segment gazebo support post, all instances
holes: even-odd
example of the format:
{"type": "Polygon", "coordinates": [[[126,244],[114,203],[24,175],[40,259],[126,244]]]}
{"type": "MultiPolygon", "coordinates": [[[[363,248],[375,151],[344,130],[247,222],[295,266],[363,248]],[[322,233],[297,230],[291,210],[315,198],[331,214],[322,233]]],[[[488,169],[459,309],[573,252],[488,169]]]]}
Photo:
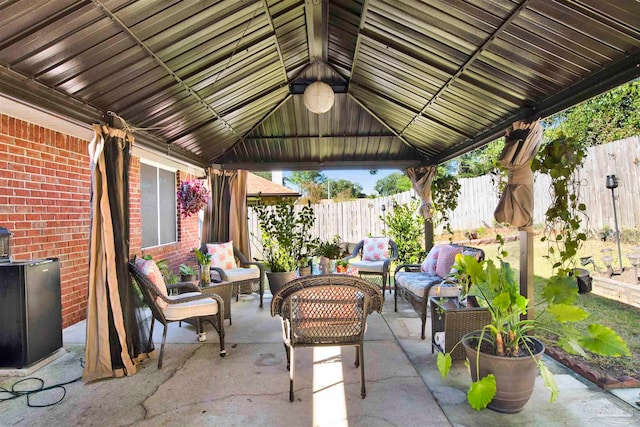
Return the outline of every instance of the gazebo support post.
{"type": "Polygon", "coordinates": [[[425,219],[424,222],[424,226],[425,248],[425,252],[428,253],[434,245],[434,230],[433,223],[432,219],[425,219]]]}
{"type": "Polygon", "coordinates": [[[527,312],[527,319],[534,319],[534,261],[533,238],[533,232],[529,229],[520,229],[519,234],[520,250],[519,254],[520,270],[520,294],[529,300],[529,306],[527,312]]]}

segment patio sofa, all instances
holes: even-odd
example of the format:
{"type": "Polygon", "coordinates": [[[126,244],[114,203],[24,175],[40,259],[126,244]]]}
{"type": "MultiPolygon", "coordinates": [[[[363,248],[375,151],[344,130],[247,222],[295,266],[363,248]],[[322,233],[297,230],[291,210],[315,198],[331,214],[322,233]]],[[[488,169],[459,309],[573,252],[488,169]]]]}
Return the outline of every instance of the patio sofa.
{"type": "Polygon", "coordinates": [[[429,296],[458,297],[458,287],[451,275],[456,272],[451,270],[455,260],[455,255],[459,253],[475,256],[479,260],[484,260],[484,253],[482,249],[454,244],[437,244],[432,248],[422,264],[404,264],[397,267],[394,274],[394,309],[397,313],[397,302],[399,296],[410,302],[422,320],[421,333],[421,338],[425,340],[425,329],[429,296]]]}

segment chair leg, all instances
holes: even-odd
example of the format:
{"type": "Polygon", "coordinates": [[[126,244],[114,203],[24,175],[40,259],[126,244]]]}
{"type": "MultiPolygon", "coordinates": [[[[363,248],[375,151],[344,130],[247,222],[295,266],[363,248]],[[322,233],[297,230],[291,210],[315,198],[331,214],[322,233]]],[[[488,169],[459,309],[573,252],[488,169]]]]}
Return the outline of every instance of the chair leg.
{"type": "Polygon", "coordinates": [[[289,347],[290,361],[290,367],[289,371],[290,377],[290,394],[289,398],[290,402],[294,402],[294,398],[295,376],[295,358],[294,354],[295,354],[293,347],[289,347]]]}
{"type": "Polygon", "coordinates": [[[360,366],[360,359],[359,355],[358,346],[355,346],[355,359],[354,364],[356,368],[360,366]]]}
{"type": "Polygon", "coordinates": [[[149,334],[149,338],[147,347],[148,349],[151,348],[152,344],[153,333],[155,322],[155,318],[152,317],[149,334]]]}
{"type": "Polygon", "coordinates": [[[287,364],[286,366],[287,370],[290,370],[290,351],[288,346],[286,345],[288,344],[284,344],[286,355],[287,360],[287,364]]]}
{"type": "Polygon", "coordinates": [[[207,340],[206,333],[204,330],[204,326],[201,318],[199,316],[196,321],[197,333],[197,338],[198,342],[203,342],[207,340]]]}
{"type": "Polygon", "coordinates": [[[397,294],[398,290],[397,289],[397,285],[395,285],[394,288],[394,312],[397,312],[397,294]]]}
{"type": "Polygon", "coordinates": [[[158,369],[161,369],[162,367],[163,356],[166,340],[166,336],[168,327],[169,326],[165,324],[164,326],[162,342],[161,347],[158,364],[158,369]]]}
{"type": "Polygon", "coordinates": [[[362,342],[358,347],[359,360],[360,364],[361,389],[361,395],[362,399],[366,399],[365,377],[364,364],[365,366],[364,360],[363,343],[362,342]]]}

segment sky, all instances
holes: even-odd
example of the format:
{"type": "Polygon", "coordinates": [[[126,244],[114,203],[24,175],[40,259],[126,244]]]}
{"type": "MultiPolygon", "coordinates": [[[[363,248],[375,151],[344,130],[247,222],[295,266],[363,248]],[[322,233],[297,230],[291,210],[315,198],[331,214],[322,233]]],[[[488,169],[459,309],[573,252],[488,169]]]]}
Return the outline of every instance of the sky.
{"type": "MultiPolygon", "coordinates": [[[[361,185],[364,193],[368,195],[373,194],[377,194],[375,191],[375,186],[377,181],[389,175],[394,172],[402,172],[398,169],[379,169],[377,174],[373,175],[370,174],[370,170],[323,170],[321,171],[327,178],[335,180],[340,179],[344,179],[361,185]]],[[[291,175],[290,171],[284,171],[284,177],[287,177],[291,175]]],[[[295,190],[299,190],[296,187],[295,190]]]]}

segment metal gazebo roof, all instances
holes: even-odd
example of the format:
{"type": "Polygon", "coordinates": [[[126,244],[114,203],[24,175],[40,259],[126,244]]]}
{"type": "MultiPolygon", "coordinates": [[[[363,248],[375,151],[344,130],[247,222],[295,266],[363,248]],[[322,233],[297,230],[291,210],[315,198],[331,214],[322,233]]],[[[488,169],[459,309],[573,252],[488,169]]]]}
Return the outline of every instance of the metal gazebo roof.
{"type": "Polygon", "coordinates": [[[516,119],[546,116],[640,76],[640,2],[633,0],[467,0],[383,0],[264,0],[260,1],[88,0],[0,1],[0,94],[87,123],[103,120],[112,111],[136,129],[136,142],[197,164],[257,170],[282,169],[403,167],[441,162],[497,138],[516,119]],[[317,115],[305,109],[302,98],[305,87],[318,78],[332,85],[336,103],[328,113],[317,115]]]}

